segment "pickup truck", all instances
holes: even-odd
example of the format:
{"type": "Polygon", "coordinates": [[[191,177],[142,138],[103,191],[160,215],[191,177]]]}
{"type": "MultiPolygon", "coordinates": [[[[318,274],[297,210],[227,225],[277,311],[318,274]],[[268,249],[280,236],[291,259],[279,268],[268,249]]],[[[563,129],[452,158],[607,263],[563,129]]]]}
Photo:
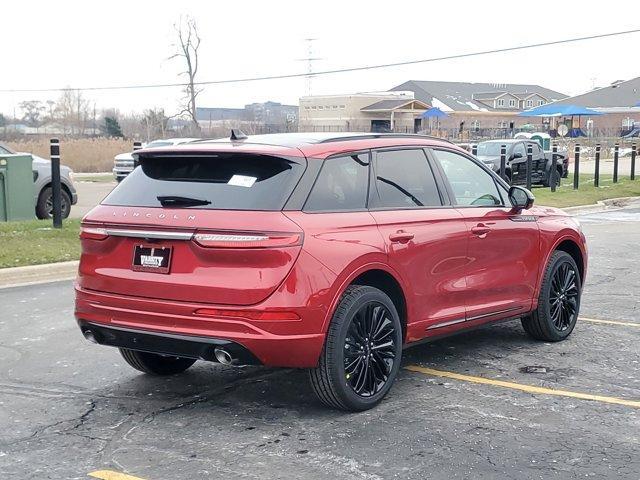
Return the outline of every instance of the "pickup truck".
{"type": "MultiPolygon", "coordinates": [[[[498,140],[491,140],[479,143],[477,147],[477,158],[496,172],[500,171],[500,155],[501,145],[506,145],[507,149],[505,175],[508,182],[512,184],[526,184],[526,160],[528,147],[532,146],[532,172],[531,176],[532,184],[539,184],[547,187],[551,185],[552,179],[551,172],[552,158],[553,152],[544,152],[537,141],[525,139],[502,139],[498,140]]],[[[556,152],[556,164],[557,176],[555,176],[556,185],[560,184],[560,178],[568,177],[568,158],[563,152],[556,152]]]]}

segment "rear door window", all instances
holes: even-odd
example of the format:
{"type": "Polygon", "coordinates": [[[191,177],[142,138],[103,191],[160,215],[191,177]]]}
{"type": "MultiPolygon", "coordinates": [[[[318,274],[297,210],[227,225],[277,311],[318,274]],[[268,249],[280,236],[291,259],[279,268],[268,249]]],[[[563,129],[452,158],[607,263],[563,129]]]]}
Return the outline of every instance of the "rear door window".
{"type": "Polygon", "coordinates": [[[236,210],[281,210],[300,178],[305,168],[303,159],[290,159],[260,155],[229,153],[214,153],[216,154],[181,156],[158,156],[142,157],[139,166],[101,202],[106,205],[127,206],[156,207],[168,206],[167,198],[176,206],[183,207],[236,210]]]}
{"type": "Polygon", "coordinates": [[[402,149],[404,150],[382,151],[377,152],[374,166],[376,191],[370,197],[370,208],[410,208],[434,206],[441,206],[442,203],[434,176],[425,153],[422,149],[402,149]]]}
{"type": "Polygon", "coordinates": [[[365,209],[369,179],[369,153],[329,158],[325,160],[320,173],[315,183],[304,207],[304,211],[353,211],[365,209]]]}

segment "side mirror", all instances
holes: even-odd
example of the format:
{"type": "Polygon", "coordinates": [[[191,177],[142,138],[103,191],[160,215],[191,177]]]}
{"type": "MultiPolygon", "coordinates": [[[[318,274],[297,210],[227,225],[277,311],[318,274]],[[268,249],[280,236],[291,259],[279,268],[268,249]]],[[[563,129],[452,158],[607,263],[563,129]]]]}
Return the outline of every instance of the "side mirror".
{"type": "Polygon", "coordinates": [[[519,159],[523,158],[523,157],[522,153],[518,152],[517,152],[513,154],[512,159],[519,159]]]}
{"type": "Polygon", "coordinates": [[[519,186],[511,186],[508,195],[514,210],[518,211],[530,209],[533,206],[535,198],[533,194],[527,189],[519,186]]]}

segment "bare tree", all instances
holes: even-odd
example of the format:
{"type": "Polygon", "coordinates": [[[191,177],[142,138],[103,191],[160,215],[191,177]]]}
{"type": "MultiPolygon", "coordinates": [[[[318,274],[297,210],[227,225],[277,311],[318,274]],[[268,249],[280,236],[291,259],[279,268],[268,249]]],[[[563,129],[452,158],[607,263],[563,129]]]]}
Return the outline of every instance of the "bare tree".
{"type": "Polygon", "coordinates": [[[56,111],[57,117],[61,122],[65,132],[68,132],[73,135],[78,134],[82,135],[85,133],[87,121],[89,117],[89,102],[83,96],[80,90],[74,90],[68,89],[63,91],[56,104],[56,111]]]}
{"type": "Polygon", "coordinates": [[[146,130],[146,138],[147,142],[157,137],[164,138],[166,134],[167,125],[169,118],[165,116],[164,109],[158,108],[160,109],[148,109],[143,112],[142,122],[146,130]]]}
{"type": "Polygon", "coordinates": [[[201,43],[201,39],[198,33],[196,23],[194,19],[190,17],[181,18],[179,23],[174,25],[178,37],[178,41],[174,46],[178,51],[168,59],[183,58],[187,69],[179,74],[186,75],[188,82],[185,87],[185,96],[183,100],[182,110],[175,116],[188,115],[195,131],[200,133],[200,127],[197,120],[196,113],[196,100],[198,95],[203,90],[197,88],[195,84],[196,76],[198,72],[199,60],[198,53],[201,43]]]}
{"type": "Polygon", "coordinates": [[[28,100],[20,103],[19,106],[23,113],[23,120],[27,125],[35,127],[39,126],[41,123],[41,116],[45,108],[40,100],[28,100]]]}

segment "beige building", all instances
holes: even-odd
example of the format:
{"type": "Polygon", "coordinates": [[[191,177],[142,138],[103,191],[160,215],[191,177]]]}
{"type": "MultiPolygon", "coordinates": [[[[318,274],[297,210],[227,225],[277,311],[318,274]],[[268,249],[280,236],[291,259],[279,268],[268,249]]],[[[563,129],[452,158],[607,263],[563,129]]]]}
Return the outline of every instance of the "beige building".
{"type": "Polygon", "coordinates": [[[379,132],[391,131],[413,133],[422,129],[422,122],[421,115],[431,106],[414,98],[413,92],[385,92],[383,93],[363,93],[343,95],[309,96],[300,98],[299,113],[299,131],[346,131],[379,132]]]}

